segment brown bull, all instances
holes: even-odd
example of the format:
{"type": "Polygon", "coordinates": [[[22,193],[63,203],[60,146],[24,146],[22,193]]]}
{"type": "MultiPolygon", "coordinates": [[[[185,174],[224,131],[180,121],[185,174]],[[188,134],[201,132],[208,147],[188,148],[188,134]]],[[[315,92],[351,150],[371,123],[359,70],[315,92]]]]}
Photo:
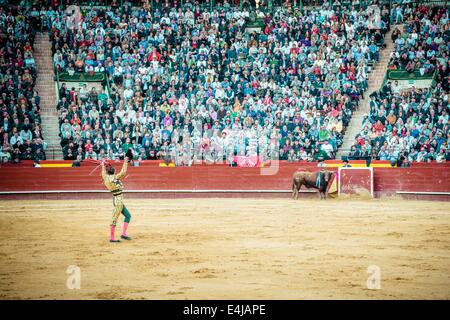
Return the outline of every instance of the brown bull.
{"type": "Polygon", "coordinates": [[[319,190],[320,199],[326,199],[326,194],[328,183],[330,182],[333,172],[329,171],[321,171],[319,172],[295,172],[293,176],[293,180],[292,189],[293,190],[292,197],[294,199],[298,199],[298,195],[300,190],[303,184],[307,188],[314,188],[319,190]],[[317,178],[320,173],[320,179],[317,178]]]}

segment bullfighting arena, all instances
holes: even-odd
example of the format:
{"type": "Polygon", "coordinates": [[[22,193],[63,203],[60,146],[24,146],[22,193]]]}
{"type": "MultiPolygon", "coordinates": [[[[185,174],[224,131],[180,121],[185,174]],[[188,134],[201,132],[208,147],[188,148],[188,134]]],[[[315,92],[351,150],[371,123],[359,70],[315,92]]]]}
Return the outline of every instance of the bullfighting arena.
{"type": "Polygon", "coordinates": [[[129,230],[135,240],[116,244],[108,243],[108,229],[112,207],[112,200],[0,200],[0,231],[2,235],[0,246],[0,299],[317,299],[450,299],[450,201],[407,201],[395,197],[387,199],[346,200],[334,199],[323,201],[316,199],[213,199],[125,199],[126,203],[133,215],[129,230]],[[81,289],[67,289],[67,269],[70,265],[80,267],[81,289]],[[381,270],[380,290],[367,289],[368,266],[377,265],[381,270]]]}

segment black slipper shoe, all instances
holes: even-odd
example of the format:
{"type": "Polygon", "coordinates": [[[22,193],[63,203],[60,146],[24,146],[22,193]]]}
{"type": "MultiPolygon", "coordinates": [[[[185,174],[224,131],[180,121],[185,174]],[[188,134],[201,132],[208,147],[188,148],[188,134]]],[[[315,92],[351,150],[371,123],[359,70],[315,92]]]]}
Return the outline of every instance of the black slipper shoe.
{"type": "Polygon", "coordinates": [[[121,239],[128,240],[132,240],[132,238],[128,236],[122,235],[121,234],[121,239]]]}
{"type": "Polygon", "coordinates": [[[111,243],[118,243],[122,241],[119,240],[110,240],[111,243]]]}

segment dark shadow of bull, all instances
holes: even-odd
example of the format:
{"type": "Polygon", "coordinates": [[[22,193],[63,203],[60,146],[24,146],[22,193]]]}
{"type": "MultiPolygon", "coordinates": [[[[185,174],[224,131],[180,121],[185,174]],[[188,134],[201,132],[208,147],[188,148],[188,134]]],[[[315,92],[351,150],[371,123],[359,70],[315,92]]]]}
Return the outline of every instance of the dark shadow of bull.
{"type": "Polygon", "coordinates": [[[307,188],[313,188],[318,189],[319,193],[320,199],[326,199],[327,195],[326,194],[327,188],[332,176],[333,172],[329,171],[321,171],[319,172],[295,172],[293,176],[292,191],[293,191],[292,196],[293,199],[298,199],[298,195],[300,190],[303,184],[307,188]],[[318,174],[322,175],[321,176],[318,182],[318,174]]]}

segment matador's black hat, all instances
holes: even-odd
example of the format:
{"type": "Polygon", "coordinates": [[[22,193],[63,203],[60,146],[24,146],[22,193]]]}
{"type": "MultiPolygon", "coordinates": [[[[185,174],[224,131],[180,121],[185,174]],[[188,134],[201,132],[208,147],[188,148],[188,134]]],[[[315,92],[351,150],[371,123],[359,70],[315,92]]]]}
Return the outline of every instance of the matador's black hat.
{"type": "Polygon", "coordinates": [[[129,148],[126,153],[125,156],[126,157],[130,160],[127,161],[131,162],[129,161],[133,160],[133,152],[131,148],[129,148]]]}

